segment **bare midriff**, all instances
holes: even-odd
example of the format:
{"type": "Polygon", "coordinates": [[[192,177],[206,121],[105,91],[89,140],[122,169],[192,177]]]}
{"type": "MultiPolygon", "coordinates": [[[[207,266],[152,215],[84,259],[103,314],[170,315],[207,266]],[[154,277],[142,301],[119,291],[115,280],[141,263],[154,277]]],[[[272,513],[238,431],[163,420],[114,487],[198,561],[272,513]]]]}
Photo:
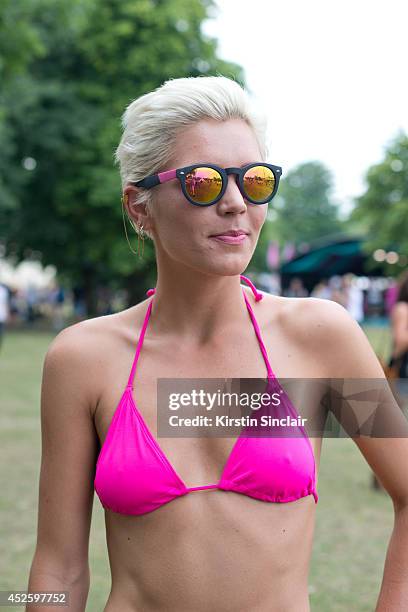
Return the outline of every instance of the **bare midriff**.
{"type": "Polygon", "coordinates": [[[210,489],[196,491],[175,500],[148,514],[137,516],[125,516],[106,510],[108,546],[112,575],[112,588],[104,612],[207,612],[212,609],[221,612],[309,612],[308,577],[314,527],[315,503],[312,495],[287,503],[267,503],[235,493],[210,489]]]}

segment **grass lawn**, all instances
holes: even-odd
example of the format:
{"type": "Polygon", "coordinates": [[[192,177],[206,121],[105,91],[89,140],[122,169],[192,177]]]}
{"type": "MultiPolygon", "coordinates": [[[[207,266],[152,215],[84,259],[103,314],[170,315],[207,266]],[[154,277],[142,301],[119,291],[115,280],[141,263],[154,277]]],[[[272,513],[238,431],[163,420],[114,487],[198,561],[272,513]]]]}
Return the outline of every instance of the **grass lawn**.
{"type": "MultiPolygon", "coordinates": [[[[350,439],[326,439],[323,444],[318,486],[319,500],[317,507],[315,538],[310,577],[311,610],[318,612],[373,611],[380,585],[387,544],[393,526],[393,511],[391,501],[385,494],[369,489],[370,470],[358,449],[350,439]]],[[[0,353],[0,466],[0,485],[2,493],[0,500],[0,540],[3,544],[0,558],[0,590],[27,588],[28,575],[36,540],[37,503],[40,460],[40,426],[39,413],[40,389],[43,359],[53,335],[46,332],[8,332],[0,353]]],[[[110,589],[110,578],[105,538],[104,514],[95,494],[90,546],[91,586],[87,608],[91,612],[98,612],[102,610],[110,589]]],[[[376,350],[383,338],[383,330],[370,327],[365,331],[376,350]]]]}

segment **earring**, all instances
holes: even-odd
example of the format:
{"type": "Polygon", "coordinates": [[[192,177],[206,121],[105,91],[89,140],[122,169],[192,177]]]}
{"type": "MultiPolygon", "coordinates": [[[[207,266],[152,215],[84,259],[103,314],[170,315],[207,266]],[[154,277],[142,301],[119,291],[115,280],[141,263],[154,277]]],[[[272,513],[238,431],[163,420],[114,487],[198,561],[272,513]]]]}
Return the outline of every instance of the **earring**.
{"type": "MultiPolygon", "coordinates": [[[[126,225],[124,211],[124,207],[128,202],[128,194],[124,194],[121,198],[122,206],[122,215],[126,238],[128,242],[130,248],[132,252],[136,255],[138,255],[138,252],[137,252],[133,249],[131,244],[129,240],[126,225]]],[[[134,226],[130,219],[128,218],[129,221],[133,227],[135,227],[134,226]]]]}
{"type": "Polygon", "coordinates": [[[147,234],[146,233],[143,228],[143,225],[139,225],[141,226],[138,226],[138,256],[143,258],[144,250],[144,241],[147,234]],[[139,253],[140,249],[140,238],[142,242],[141,256],[139,253]]]}
{"type": "Polygon", "coordinates": [[[124,214],[124,207],[128,202],[128,194],[124,194],[121,198],[122,206],[122,214],[126,237],[130,248],[133,253],[138,256],[143,258],[144,252],[144,240],[148,235],[145,231],[142,225],[138,225],[136,229],[134,222],[128,217],[128,221],[132,226],[136,233],[138,237],[138,248],[137,252],[133,249],[130,243],[127,232],[124,214]],[[142,248],[140,248],[140,239],[142,242],[142,248]]]}

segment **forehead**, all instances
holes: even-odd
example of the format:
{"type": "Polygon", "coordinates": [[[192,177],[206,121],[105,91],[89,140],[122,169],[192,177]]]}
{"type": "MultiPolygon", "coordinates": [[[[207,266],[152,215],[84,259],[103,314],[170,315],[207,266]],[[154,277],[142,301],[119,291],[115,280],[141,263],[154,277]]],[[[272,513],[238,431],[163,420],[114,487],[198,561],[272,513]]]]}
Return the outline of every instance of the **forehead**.
{"type": "Polygon", "coordinates": [[[211,119],[203,119],[184,128],[177,135],[171,162],[171,167],[180,167],[201,162],[213,163],[222,167],[240,166],[255,161],[262,161],[261,153],[253,130],[243,119],[230,119],[226,121],[218,121],[211,119]]]}

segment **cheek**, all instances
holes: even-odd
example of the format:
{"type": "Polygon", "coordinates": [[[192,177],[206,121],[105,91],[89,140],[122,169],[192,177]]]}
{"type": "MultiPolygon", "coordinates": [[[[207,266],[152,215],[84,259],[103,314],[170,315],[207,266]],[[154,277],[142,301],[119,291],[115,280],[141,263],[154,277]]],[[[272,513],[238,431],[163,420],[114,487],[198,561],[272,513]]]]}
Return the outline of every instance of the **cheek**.
{"type": "Polygon", "coordinates": [[[152,201],[152,208],[156,232],[159,236],[175,230],[179,223],[178,215],[179,209],[176,195],[169,184],[164,185],[160,186],[152,201]]]}
{"type": "Polygon", "coordinates": [[[175,241],[182,242],[189,242],[202,225],[204,221],[201,210],[188,203],[181,193],[176,193],[169,191],[168,196],[164,193],[159,200],[154,203],[155,211],[154,219],[155,223],[156,233],[163,243],[175,241]]]}
{"type": "Polygon", "coordinates": [[[268,208],[267,205],[252,206],[249,204],[250,207],[252,223],[254,228],[260,231],[267,217],[268,208]]]}

